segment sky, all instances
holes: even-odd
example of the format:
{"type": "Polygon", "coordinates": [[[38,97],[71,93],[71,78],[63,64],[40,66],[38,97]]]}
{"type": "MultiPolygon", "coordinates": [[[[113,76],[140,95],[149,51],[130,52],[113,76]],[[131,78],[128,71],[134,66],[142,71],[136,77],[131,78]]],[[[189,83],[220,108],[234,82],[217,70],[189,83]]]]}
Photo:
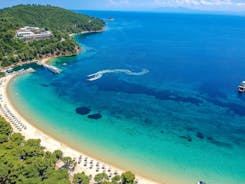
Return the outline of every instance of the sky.
{"type": "Polygon", "coordinates": [[[178,8],[202,10],[213,11],[245,11],[245,0],[0,0],[0,9],[3,8],[8,7],[19,4],[49,4],[62,7],[69,9],[76,10],[74,9],[85,10],[87,9],[92,10],[145,10],[158,11],[164,9],[173,9],[178,8]]]}

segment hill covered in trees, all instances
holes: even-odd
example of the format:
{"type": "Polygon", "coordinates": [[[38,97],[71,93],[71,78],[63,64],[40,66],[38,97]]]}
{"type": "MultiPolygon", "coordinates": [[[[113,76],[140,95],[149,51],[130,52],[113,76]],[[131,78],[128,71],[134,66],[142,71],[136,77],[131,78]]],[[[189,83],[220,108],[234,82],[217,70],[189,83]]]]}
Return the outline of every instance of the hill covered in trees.
{"type": "Polygon", "coordinates": [[[97,174],[94,178],[92,178],[84,173],[78,173],[73,176],[69,175],[70,172],[76,164],[70,157],[63,157],[63,153],[59,150],[53,152],[45,151],[44,147],[40,146],[40,140],[34,139],[25,140],[21,134],[17,133],[13,133],[11,126],[4,119],[0,117],[0,183],[3,184],[71,184],[69,183],[78,184],[88,184],[92,183],[101,184],[135,184],[135,176],[130,171],[126,172],[121,175],[117,175],[111,178],[105,173],[101,173],[97,174]],[[63,162],[64,166],[57,168],[57,162],[63,162]]]}
{"type": "Polygon", "coordinates": [[[84,31],[97,31],[102,30],[105,24],[102,20],[84,15],[60,8],[47,5],[48,6],[34,5],[19,5],[13,7],[0,10],[0,62],[1,66],[7,66],[11,64],[15,63],[19,61],[24,61],[34,59],[38,59],[46,56],[53,55],[57,56],[64,55],[74,55],[77,51],[78,47],[74,40],[68,34],[75,33],[80,33],[84,31]],[[34,26],[51,30],[54,36],[50,39],[28,42],[15,38],[16,30],[25,26],[34,26]]]}

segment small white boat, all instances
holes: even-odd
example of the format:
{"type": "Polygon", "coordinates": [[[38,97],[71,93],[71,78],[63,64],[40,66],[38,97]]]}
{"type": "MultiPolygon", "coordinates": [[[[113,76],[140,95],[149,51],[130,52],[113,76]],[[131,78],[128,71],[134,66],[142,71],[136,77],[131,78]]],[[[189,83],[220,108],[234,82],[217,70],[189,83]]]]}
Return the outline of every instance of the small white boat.
{"type": "Polygon", "coordinates": [[[241,81],[243,82],[238,86],[238,92],[241,93],[245,93],[245,81],[241,81]]]}

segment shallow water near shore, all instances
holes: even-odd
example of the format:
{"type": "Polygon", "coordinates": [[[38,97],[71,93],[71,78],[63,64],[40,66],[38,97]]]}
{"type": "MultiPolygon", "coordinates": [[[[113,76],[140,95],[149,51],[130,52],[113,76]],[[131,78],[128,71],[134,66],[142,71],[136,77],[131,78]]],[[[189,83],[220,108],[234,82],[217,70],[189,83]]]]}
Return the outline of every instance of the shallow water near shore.
{"type": "Polygon", "coordinates": [[[237,85],[244,79],[245,57],[245,17],[216,15],[197,15],[109,12],[86,11],[85,13],[107,20],[106,32],[75,36],[76,41],[84,47],[84,51],[74,57],[63,57],[56,59],[51,63],[62,69],[62,74],[55,75],[44,69],[40,68],[33,74],[25,74],[14,79],[9,86],[9,95],[14,105],[22,115],[32,122],[37,127],[69,145],[99,159],[157,181],[161,183],[174,183],[193,184],[200,180],[210,183],[240,184],[245,183],[245,95],[239,95],[236,90],[237,85]],[[103,75],[90,82],[88,75],[96,73],[102,71],[103,75]],[[108,16],[113,17],[115,21],[107,21],[108,16]],[[143,75],[131,75],[137,73],[143,75]]]}

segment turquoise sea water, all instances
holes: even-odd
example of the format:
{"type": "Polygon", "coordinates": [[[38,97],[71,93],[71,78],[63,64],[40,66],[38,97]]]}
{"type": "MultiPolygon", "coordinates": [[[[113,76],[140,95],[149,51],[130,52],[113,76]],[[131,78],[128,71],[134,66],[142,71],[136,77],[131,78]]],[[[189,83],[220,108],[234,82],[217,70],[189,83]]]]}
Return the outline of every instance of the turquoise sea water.
{"type": "Polygon", "coordinates": [[[167,183],[174,184],[178,183],[189,184],[202,180],[209,184],[245,184],[245,95],[239,95],[236,90],[237,85],[245,78],[244,72],[245,64],[245,17],[217,15],[161,14],[147,13],[111,12],[100,12],[91,11],[84,12],[97,17],[104,18],[107,23],[106,31],[102,33],[90,34],[75,37],[78,43],[82,45],[84,49],[78,56],[58,58],[52,63],[63,70],[61,74],[55,75],[44,69],[38,68],[36,73],[23,75],[15,79],[9,87],[9,93],[14,104],[19,111],[36,126],[60,140],[95,157],[124,169],[128,169],[148,178],[156,180],[160,183],[167,183]],[[96,120],[76,112],[77,107],[85,107],[91,110],[90,114],[101,114],[101,118],[96,120]],[[87,75],[105,70],[111,70],[93,81],[88,81],[87,75]],[[141,75],[133,75],[128,70],[141,73],[142,69],[149,70],[141,75]],[[124,69],[127,71],[112,73],[113,69],[124,69]],[[107,21],[107,17],[113,17],[115,21],[107,21]]]}

